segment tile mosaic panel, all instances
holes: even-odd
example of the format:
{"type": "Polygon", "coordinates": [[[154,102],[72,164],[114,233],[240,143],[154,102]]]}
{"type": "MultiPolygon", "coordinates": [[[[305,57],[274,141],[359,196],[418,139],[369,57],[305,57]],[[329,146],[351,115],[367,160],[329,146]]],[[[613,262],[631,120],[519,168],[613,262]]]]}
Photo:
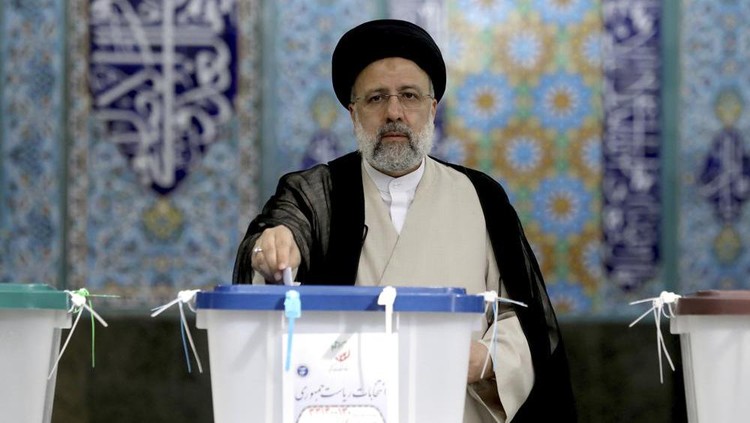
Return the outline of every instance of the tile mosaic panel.
{"type": "Polygon", "coordinates": [[[688,293],[703,289],[750,289],[750,208],[747,203],[750,196],[750,115],[747,111],[750,100],[750,29],[747,24],[750,19],[750,3],[739,0],[718,1],[700,0],[686,0],[681,3],[682,13],[680,48],[681,77],[678,162],[679,166],[679,267],[681,292],[688,293]]]}
{"type": "Polygon", "coordinates": [[[61,2],[50,0],[34,2],[6,2],[0,10],[0,84],[2,96],[0,100],[0,282],[23,282],[46,283],[54,286],[60,284],[63,231],[61,201],[65,187],[61,183],[64,127],[62,116],[64,53],[62,44],[64,37],[63,19],[64,9],[61,2]]]}
{"type": "Polygon", "coordinates": [[[559,313],[576,315],[599,312],[601,305],[600,293],[604,285],[600,250],[601,180],[602,81],[600,44],[602,35],[601,4],[594,0],[575,0],[571,1],[537,0],[527,2],[450,0],[448,4],[448,32],[446,53],[450,83],[444,106],[444,143],[451,144],[449,156],[488,173],[504,185],[519,213],[546,278],[548,289],[559,313]]]}
{"type": "Polygon", "coordinates": [[[379,2],[372,2],[316,0],[284,0],[273,3],[274,24],[264,27],[266,35],[274,40],[269,50],[271,54],[265,56],[268,81],[270,86],[264,106],[269,118],[269,124],[263,137],[270,152],[265,157],[264,163],[275,163],[276,167],[269,183],[274,187],[276,180],[281,174],[325,162],[356,148],[348,111],[342,107],[334,95],[331,82],[331,55],[336,44],[343,33],[360,23],[379,17],[379,2]]]}

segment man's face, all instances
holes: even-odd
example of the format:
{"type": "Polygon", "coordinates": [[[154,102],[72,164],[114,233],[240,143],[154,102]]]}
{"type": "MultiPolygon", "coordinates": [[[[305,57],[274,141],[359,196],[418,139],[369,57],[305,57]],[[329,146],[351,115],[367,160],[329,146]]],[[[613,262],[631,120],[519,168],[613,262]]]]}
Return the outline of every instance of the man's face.
{"type": "Polygon", "coordinates": [[[425,155],[429,153],[432,146],[434,129],[434,119],[437,103],[430,95],[430,81],[428,75],[412,61],[401,58],[386,58],[372,63],[359,74],[354,84],[353,93],[355,100],[349,107],[360,151],[365,159],[375,168],[392,176],[401,176],[416,169],[425,155]],[[409,102],[405,107],[400,98],[387,96],[398,94],[413,98],[417,96],[422,100],[409,102]],[[373,97],[380,101],[372,102],[373,97]]]}

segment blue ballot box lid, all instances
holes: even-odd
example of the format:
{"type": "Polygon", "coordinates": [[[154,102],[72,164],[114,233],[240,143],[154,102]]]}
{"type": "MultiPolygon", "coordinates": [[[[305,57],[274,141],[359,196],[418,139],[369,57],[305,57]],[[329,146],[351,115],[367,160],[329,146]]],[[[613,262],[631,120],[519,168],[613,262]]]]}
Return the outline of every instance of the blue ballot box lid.
{"type": "MultiPolygon", "coordinates": [[[[287,291],[294,290],[299,293],[303,310],[336,311],[383,311],[385,307],[378,304],[378,298],[384,287],[342,286],[311,286],[263,285],[219,285],[209,292],[201,292],[197,294],[196,304],[198,309],[243,310],[284,310],[284,302],[287,291]]],[[[393,310],[397,312],[435,312],[458,313],[482,313],[484,309],[484,301],[482,295],[470,295],[462,288],[394,287],[397,293],[393,310]]]]}

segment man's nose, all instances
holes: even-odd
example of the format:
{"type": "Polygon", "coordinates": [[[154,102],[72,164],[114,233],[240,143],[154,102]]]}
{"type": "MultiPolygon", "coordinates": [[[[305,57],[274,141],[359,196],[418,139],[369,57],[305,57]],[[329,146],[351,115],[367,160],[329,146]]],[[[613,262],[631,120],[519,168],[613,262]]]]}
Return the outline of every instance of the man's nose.
{"type": "Polygon", "coordinates": [[[391,121],[403,120],[404,110],[399,98],[396,94],[388,98],[386,107],[387,119],[391,121]]]}

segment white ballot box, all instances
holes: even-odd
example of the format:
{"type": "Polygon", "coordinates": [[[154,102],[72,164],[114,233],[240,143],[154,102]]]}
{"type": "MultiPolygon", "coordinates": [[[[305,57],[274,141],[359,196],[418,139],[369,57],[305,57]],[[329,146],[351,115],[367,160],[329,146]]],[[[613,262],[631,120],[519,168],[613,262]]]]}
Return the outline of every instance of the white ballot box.
{"type": "Polygon", "coordinates": [[[750,291],[701,291],[696,294],[682,297],[677,301],[676,316],[671,319],[671,332],[680,336],[688,417],[689,423],[744,423],[750,420],[750,291]]]}
{"type": "Polygon", "coordinates": [[[0,421],[18,423],[45,423],[50,422],[55,389],[56,373],[49,377],[59,350],[61,329],[70,327],[71,321],[68,311],[68,295],[47,285],[39,284],[22,284],[0,283],[0,381],[0,421]]]}
{"type": "Polygon", "coordinates": [[[483,298],[455,288],[395,288],[395,298],[382,295],[385,289],[378,287],[238,285],[225,285],[197,295],[197,327],[208,330],[211,380],[215,423],[342,423],[347,422],[374,423],[454,423],[462,421],[471,335],[480,328],[484,309],[483,298]]]}

